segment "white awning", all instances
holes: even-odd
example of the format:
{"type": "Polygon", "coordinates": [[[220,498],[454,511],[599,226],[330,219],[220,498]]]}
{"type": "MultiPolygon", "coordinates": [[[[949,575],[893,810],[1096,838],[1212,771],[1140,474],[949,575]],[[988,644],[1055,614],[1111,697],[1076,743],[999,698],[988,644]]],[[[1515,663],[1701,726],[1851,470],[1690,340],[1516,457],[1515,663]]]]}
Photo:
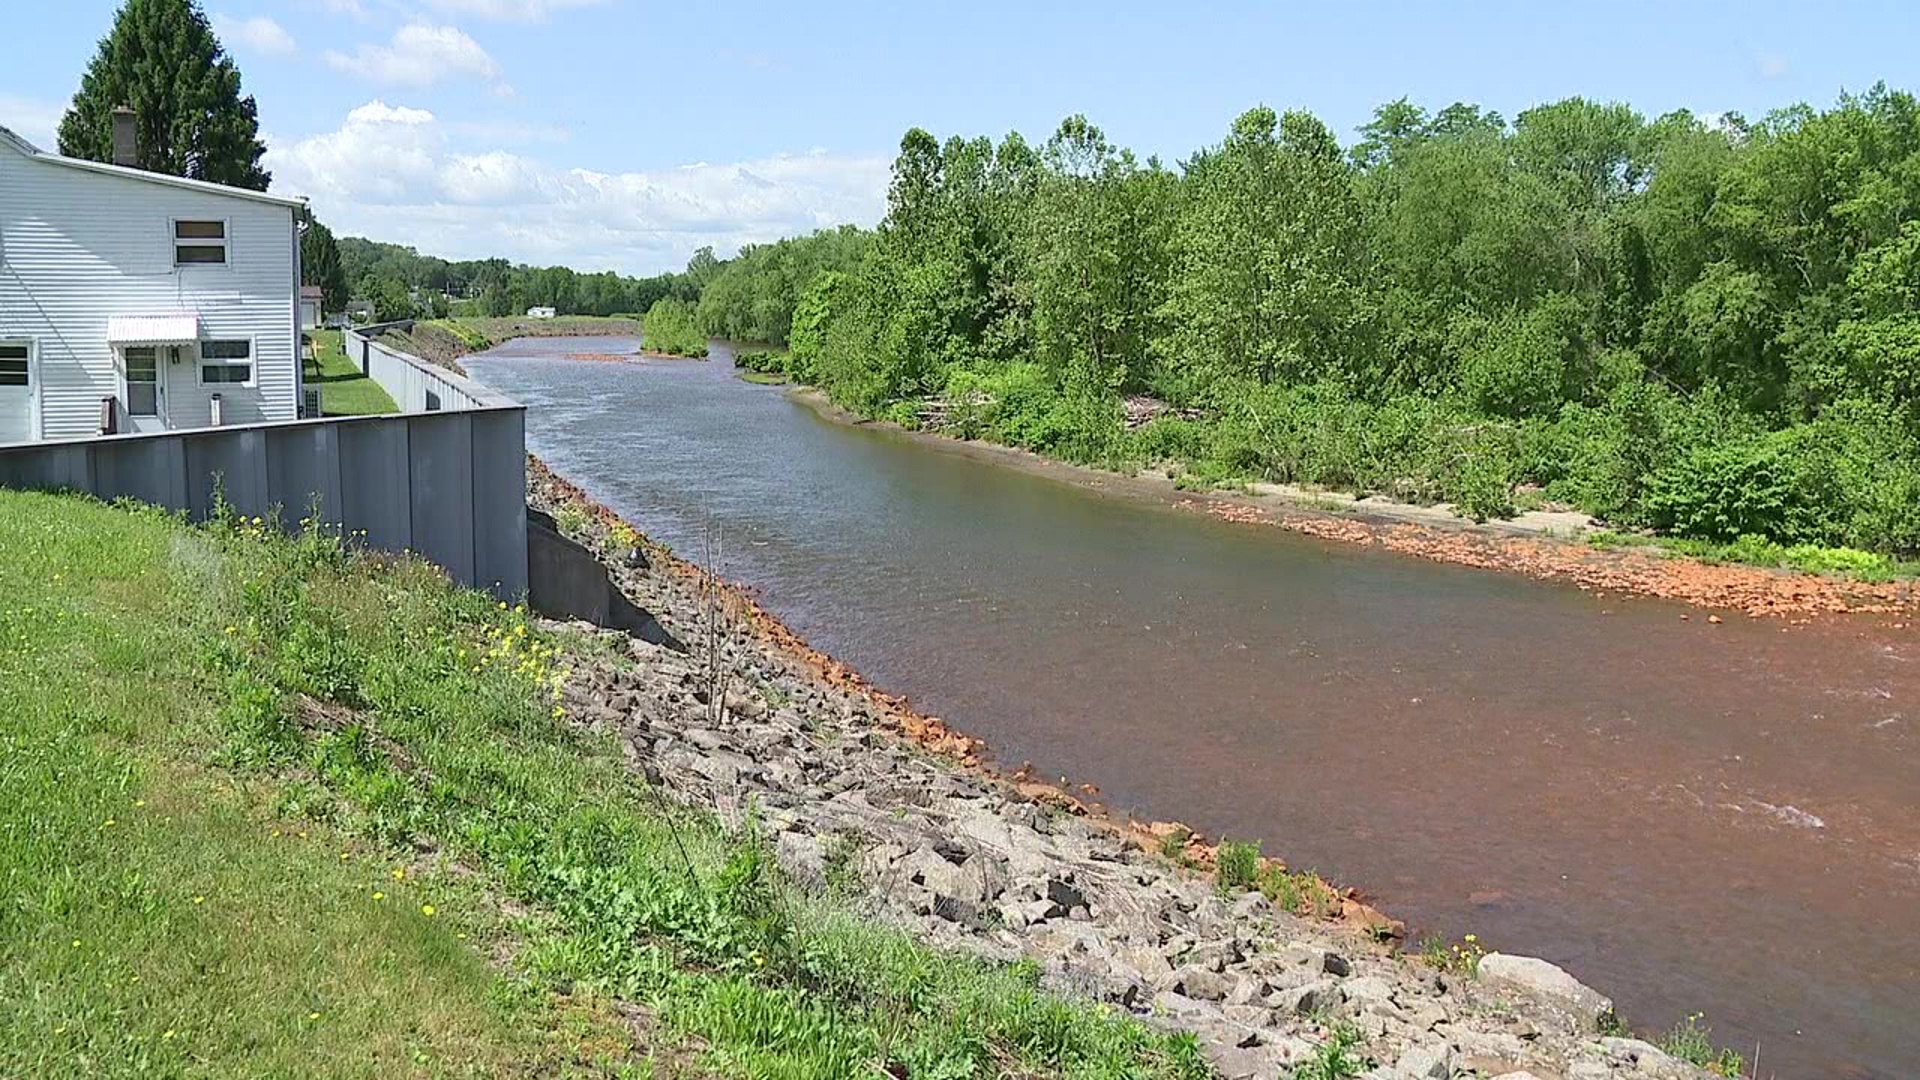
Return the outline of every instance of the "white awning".
{"type": "Polygon", "coordinates": [[[111,346],[144,345],[174,345],[196,342],[199,337],[198,317],[193,314],[176,314],[172,315],[109,316],[107,339],[111,346]]]}

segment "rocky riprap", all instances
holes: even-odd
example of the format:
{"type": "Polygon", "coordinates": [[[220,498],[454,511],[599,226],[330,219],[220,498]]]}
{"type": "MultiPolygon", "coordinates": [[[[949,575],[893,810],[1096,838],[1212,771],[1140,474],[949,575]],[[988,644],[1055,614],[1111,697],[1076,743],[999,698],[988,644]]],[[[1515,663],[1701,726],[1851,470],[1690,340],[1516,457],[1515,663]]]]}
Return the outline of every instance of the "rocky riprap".
{"type": "Polygon", "coordinates": [[[1142,850],[1134,834],[1090,814],[1065,793],[996,774],[977,765],[979,745],[906,708],[798,640],[735,589],[707,589],[703,573],[660,549],[617,550],[609,539],[617,519],[534,462],[530,503],[575,524],[572,537],[599,552],[615,584],[678,640],[662,646],[623,637],[614,644],[625,657],[579,670],[569,688],[570,710],[579,721],[618,737],[632,767],[679,800],[738,824],[753,806],[782,867],[800,885],[849,893],[872,914],[932,943],[1002,960],[1032,959],[1051,990],[1133,1011],[1148,1023],[1194,1032],[1224,1078],[1286,1076],[1343,1026],[1355,1030],[1371,1076],[1415,1078],[1462,1076],[1587,1080],[1618,1076],[1675,1078],[1707,1075],[1642,1041],[1598,1035],[1611,1003],[1546,961],[1494,954],[1482,960],[1478,978],[1435,969],[1349,926],[1300,918],[1277,910],[1258,892],[1223,896],[1210,880],[1142,850]]]}

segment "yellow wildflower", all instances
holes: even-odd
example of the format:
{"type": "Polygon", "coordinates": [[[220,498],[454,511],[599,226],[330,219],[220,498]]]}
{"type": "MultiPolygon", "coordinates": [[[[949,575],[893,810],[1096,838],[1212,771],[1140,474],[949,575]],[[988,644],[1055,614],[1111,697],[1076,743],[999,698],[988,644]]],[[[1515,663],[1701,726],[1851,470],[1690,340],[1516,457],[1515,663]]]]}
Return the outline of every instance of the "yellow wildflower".
{"type": "Polygon", "coordinates": [[[436,914],[436,908],[431,904],[422,904],[420,910],[423,916],[432,917],[436,914]]]}

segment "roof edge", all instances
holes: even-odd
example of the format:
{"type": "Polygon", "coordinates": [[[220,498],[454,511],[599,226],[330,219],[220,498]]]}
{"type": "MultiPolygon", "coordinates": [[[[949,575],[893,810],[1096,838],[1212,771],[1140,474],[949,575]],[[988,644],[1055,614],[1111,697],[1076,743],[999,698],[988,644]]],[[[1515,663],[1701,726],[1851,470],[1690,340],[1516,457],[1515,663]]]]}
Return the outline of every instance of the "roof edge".
{"type": "Polygon", "coordinates": [[[135,168],[69,157],[43,150],[5,126],[0,125],[0,141],[9,145],[24,156],[45,163],[212,194],[245,199],[296,209],[304,209],[309,205],[304,197],[277,195],[213,182],[182,177],[135,168]]]}

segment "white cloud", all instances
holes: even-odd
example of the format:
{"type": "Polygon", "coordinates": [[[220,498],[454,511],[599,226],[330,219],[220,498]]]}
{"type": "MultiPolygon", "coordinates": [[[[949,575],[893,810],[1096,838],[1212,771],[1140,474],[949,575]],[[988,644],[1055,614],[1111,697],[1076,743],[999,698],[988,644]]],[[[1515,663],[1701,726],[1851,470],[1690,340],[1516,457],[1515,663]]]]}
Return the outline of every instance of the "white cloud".
{"type": "Polygon", "coordinates": [[[499,74],[499,67],[485,49],[458,28],[420,23],[411,23],[399,28],[388,45],[360,44],[351,57],[331,50],[326,55],[327,62],[338,70],[354,73],[383,84],[407,87],[428,87],[448,78],[463,76],[493,78],[499,74]]]}
{"type": "Polygon", "coordinates": [[[56,128],[67,107],[66,103],[0,93],[0,126],[4,126],[42,150],[53,151],[57,148],[56,128]]]}
{"type": "Polygon", "coordinates": [[[212,16],[212,27],[223,43],[248,51],[272,55],[290,54],[296,50],[295,41],[289,33],[273,19],[263,16],[242,19],[217,13],[212,16]]]}
{"type": "Polygon", "coordinates": [[[360,0],[308,0],[305,6],[313,7],[332,15],[342,15],[361,21],[367,20],[371,15],[360,0]]]}
{"type": "Polygon", "coordinates": [[[433,7],[442,11],[497,21],[527,22],[543,22],[555,12],[600,5],[606,0],[429,0],[433,7]]]}
{"type": "Polygon", "coordinates": [[[679,268],[699,245],[722,251],[851,221],[871,225],[883,212],[890,159],[880,156],[845,156],[816,151],[727,164],[701,164],[642,172],[610,173],[567,167],[495,146],[468,145],[485,124],[447,124],[425,110],[374,101],[353,110],[338,130],[297,140],[269,139],[265,164],[273,172],[275,190],[310,196],[317,214],[337,232],[407,244],[454,259],[500,255],[517,261],[639,273],[679,268]]]}

